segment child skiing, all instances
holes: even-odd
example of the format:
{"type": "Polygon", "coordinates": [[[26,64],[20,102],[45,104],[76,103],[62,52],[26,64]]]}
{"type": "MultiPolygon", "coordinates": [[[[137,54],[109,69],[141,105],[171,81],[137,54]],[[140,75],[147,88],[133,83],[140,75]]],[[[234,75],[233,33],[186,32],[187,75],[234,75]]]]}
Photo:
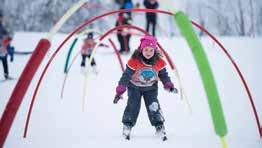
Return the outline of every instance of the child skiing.
{"type": "MultiPolygon", "coordinates": [[[[81,65],[82,69],[80,70],[83,72],[85,72],[86,58],[86,57],[90,58],[92,51],[96,44],[96,43],[93,37],[93,32],[92,32],[88,33],[86,40],[85,38],[84,40],[84,44],[82,46],[81,52],[82,56],[82,60],[81,65]]],[[[96,75],[98,72],[96,65],[95,59],[93,58],[91,62],[91,65],[96,75]]]]}
{"type": "Polygon", "coordinates": [[[165,67],[166,65],[165,61],[161,57],[160,53],[158,52],[157,45],[157,40],[152,36],[146,36],[140,39],[140,45],[137,50],[135,50],[131,58],[128,62],[125,70],[116,88],[116,94],[113,102],[116,104],[122,97],[123,93],[128,89],[128,100],[127,105],[124,112],[122,120],[123,126],[123,134],[125,138],[129,140],[132,127],[136,124],[136,121],[140,110],[141,102],[141,97],[143,96],[147,111],[148,115],[150,121],[152,126],[155,126],[156,130],[156,134],[160,136],[163,140],[167,140],[164,124],[164,118],[157,98],[158,92],[158,79],[160,78],[163,84],[165,89],[171,92],[177,93],[177,90],[172,83],[165,67]]]}

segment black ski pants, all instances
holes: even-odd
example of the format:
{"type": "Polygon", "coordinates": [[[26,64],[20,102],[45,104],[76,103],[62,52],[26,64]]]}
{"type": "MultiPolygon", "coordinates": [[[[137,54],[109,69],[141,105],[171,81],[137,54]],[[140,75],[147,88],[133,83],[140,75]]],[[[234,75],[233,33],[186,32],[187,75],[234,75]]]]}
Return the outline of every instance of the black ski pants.
{"type": "Polygon", "coordinates": [[[120,46],[120,50],[118,51],[122,52],[125,51],[129,52],[130,50],[129,43],[131,35],[128,35],[124,36],[120,33],[118,33],[117,36],[120,46]]]}
{"type": "Polygon", "coordinates": [[[156,16],[152,16],[150,17],[146,17],[146,28],[147,32],[151,33],[150,32],[150,26],[152,26],[152,35],[155,36],[156,24],[156,16]]]}
{"type": "Polygon", "coordinates": [[[8,68],[7,54],[6,56],[2,57],[1,58],[4,71],[4,74],[5,78],[8,78],[9,73],[8,68]]]}
{"type": "Polygon", "coordinates": [[[143,96],[147,112],[150,122],[152,126],[161,125],[164,123],[164,117],[162,116],[162,112],[160,107],[159,102],[157,98],[158,93],[158,89],[157,86],[153,89],[146,90],[148,89],[141,87],[128,86],[128,100],[127,105],[124,112],[123,116],[122,121],[123,124],[131,126],[131,127],[135,125],[140,111],[141,103],[141,99],[143,96]]]}
{"type": "MultiPolygon", "coordinates": [[[[92,55],[88,55],[82,54],[82,58],[81,67],[85,67],[86,63],[86,59],[87,57],[90,58],[91,56],[92,55]]],[[[95,66],[96,64],[94,57],[91,62],[91,66],[95,66]]]]}

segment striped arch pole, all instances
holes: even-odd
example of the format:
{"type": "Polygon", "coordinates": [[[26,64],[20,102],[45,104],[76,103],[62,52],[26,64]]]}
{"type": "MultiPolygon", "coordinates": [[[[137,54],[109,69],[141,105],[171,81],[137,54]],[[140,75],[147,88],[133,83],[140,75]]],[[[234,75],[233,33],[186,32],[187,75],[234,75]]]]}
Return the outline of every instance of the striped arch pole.
{"type": "Polygon", "coordinates": [[[51,30],[47,38],[48,39],[41,39],[35,49],[33,53],[25,67],[14,89],[2,115],[0,123],[0,147],[3,147],[6,139],[10,130],[11,126],[13,122],[17,112],[22,102],[24,96],[38,68],[45,56],[47,52],[51,45],[51,41],[53,36],[61,27],[68,18],[77,10],[84,4],[89,0],[82,0],[77,3],[71,8],[69,10],[57,23],[51,30]]]}
{"type": "Polygon", "coordinates": [[[118,61],[119,61],[122,72],[124,72],[124,66],[122,60],[118,51],[115,44],[114,43],[111,39],[108,39],[110,43],[113,48],[116,55],[117,55],[118,61]]]}

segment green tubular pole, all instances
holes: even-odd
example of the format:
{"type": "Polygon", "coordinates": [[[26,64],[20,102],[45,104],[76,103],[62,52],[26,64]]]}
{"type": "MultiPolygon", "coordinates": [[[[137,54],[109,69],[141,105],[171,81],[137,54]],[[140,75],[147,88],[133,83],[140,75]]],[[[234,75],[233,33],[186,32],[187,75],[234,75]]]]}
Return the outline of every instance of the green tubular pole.
{"type": "Polygon", "coordinates": [[[76,38],[73,42],[68,52],[65,65],[64,68],[64,73],[67,73],[68,69],[68,65],[71,55],[73,49],[75,45],[78,40],[78,38],[76,38]]]}
{"type": "Polygon", "coordinates": [[[216,134],[220,136],[220,137],[224,137],[227,133],[227,129],[224,116],[223,111],[221,104],[216,86],[210,65],[209,66],[208,60],[202,46],[197,36],[194,31],[192,26],[187,16],[182,12],[179,12],[174,15],[175,20],[177,24],[180,29],[181,33],[185,38],[192,51],[194,57],[201,75],[202,80],[208,100],[209,107],[211,112],[213,122],[216,134]]]}

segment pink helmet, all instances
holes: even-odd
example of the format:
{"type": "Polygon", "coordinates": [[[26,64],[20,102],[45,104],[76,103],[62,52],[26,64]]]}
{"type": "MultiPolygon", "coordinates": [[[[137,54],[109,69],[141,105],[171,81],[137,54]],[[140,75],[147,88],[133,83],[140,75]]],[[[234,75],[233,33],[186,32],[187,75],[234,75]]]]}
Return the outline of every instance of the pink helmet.
{"type": "Polygon", "coordinates": [[[157,49],[157,39],[155,37],[151,36],[144,36],[144,37],[140,39],[139,51],[140,50],[141,52],[144,48],[149,47],[154,48],[152,49],[157,49]]]}

